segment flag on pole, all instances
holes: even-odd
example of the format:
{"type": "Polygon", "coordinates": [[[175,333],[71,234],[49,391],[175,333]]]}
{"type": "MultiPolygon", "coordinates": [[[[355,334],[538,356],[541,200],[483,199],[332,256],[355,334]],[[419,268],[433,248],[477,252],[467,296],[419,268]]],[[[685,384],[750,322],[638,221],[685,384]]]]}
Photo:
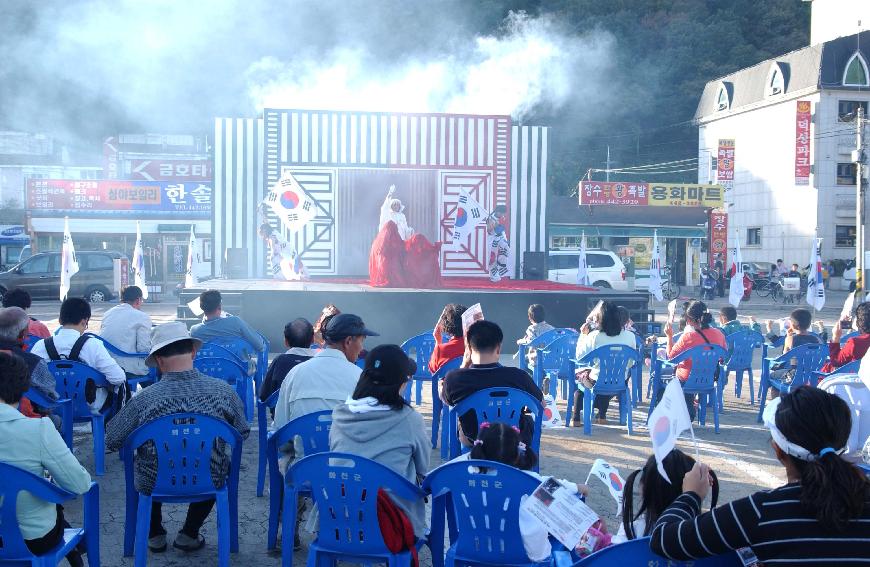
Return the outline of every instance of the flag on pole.
{"type": "Polygon", "coordinates": [[[590,285],[590,281],[586,253],[586,241],[585,232],[582,232],[581,241],[577,277],[576,284],[586,286],[590,285]]]}
{"type": "Polygon", "coordinates": [[[199,265],[199,255],[197,251],[197,243],[193,225],[191,225],[187,263],[184,287],[186,288],[195,287],[198,283],[197,273],[199,265]]]}
{"type": "Polygon", "coordinates": [[[133,255],[132,268],[134,276],[134,285],[141,289],[143,299],[147,299],[148,295],[148,290],[145,280],[144,259],[143,246],[139,220],[136,224],[137,227],[136,240],[133,255]]]}
{"type": "Polygon", "coordinates": [[[282,173],[281,177],[271,188],[264,201],[273,211],[290,233],[298,232],[317,215],[317,207],[316,203],[301,186],[295,178],[285,169],[282,173]]]}
{"type": "Polygon", "coordinates": [[[671,483],[663,467],[663,460],[674,448],[678,437],[684,430],[689,430],[692,438],[694,439],[694,435],[680,380],[673,378],[666,387],[662,399],[652,412],[647,423],[659,472],[665,480],[671,483]]]}
{"type": "Polygon", "coordinates": [[[744,293],[744,288],[743,283],[744,275],[742,258],[739,241],[739,232],[735,238],[735,246],[732,252],[732,265],[730,271],[731,273],[729,295],[729,303],[736,308],[740,306],[739,305],[744,293]]]}
{"type": "Polygon", "coordinates": [[[807,303],[819,312],[825,304],[825,292],[822,271],[822,263],[820,255],[821,239],[816,238],[813,242],[810,261],[810,269],[807,275],[807,303]]]}
{"type": "Polygon", "coordinates": [[[617,515],[621,514],[622,506],[624,481],[616,468],[612,466],[604,460],[599,458],[595,460],[586,480],[587,485],[590,477],[594,476],[603,482],[608,489],[611,496],[617,501],[617,515]]]}
{"type": "Polygon", "coordinates": [[[488,216],[488,214],[484,207],[471,197],[465,189],[460,189],[459,194],[452,231],[452,244],[454,248],[459,247],[478,224],[485,221],[488,216]]]}
{"type": "Polygon", "coordinates": [[[650,262],[649,279],[649,292],[659,301],[663,300],[661,272],[661,257],[659,244],[657,238],[657,231],[654,231],[654,235],[653,248],[650,262]]]}
{"type": "Polygon", "coordinates": [[[73,242],[69,228],[68,219],[66,216],[64,222],[64,232],[62,244],[61,263],[61,274],[59,299],[62,301],[66,299],[71,286],[71,278],[79,271],[79,267],[76,256],[73,242]]]}

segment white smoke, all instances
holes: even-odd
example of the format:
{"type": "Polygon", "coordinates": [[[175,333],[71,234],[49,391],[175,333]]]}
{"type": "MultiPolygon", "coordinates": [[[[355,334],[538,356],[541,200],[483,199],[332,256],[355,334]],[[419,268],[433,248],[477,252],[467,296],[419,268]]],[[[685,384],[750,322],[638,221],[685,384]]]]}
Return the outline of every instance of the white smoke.
{"type": "Polygon", "coordinates": [[[287,108],[408,112],[437,112],[487,114],[508,114],[519,120],[535,108],[559,109],[573,97],[598,98],[605,75],[613,63],[613,37],[606,32],[594,31],[581,36],[565,34],[551,19],[512,12],[506,20],[500,34],[474,37],[471,50],[460,49],[435,56],[417,57],[387,65],[375,58],[365,46],[340,46],[329,51],[326,56],[311,57],[297,56],[285,62],[268,55],[251,65],[246,74],[249,96],[255,111],[265,108],[287,108]]]}

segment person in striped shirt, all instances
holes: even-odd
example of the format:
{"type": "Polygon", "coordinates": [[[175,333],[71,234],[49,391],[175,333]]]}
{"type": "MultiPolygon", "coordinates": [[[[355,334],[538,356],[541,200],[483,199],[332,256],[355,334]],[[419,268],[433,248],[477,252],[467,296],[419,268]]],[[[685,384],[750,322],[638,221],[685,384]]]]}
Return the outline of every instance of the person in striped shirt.
{"type": "Polygon", "coordinates": [[[683,493],[660,516],[652,531],[650,545],[653,552],[672,559],[686,560],[722,554],[731,550],[750,548],[764,565],[870,565],[870,481],[860,470],[839,456],[847,442],[851,426],[850,410],[843,400],[816,388],[805,386],[775,400],[765,409],[764,422],[770,431],[775,455],[785,469],[788,483],[776,489],[756,493],[701,514],[700,507],[710,488],[709,468],[698,462],[682,481],[683,493]]]}

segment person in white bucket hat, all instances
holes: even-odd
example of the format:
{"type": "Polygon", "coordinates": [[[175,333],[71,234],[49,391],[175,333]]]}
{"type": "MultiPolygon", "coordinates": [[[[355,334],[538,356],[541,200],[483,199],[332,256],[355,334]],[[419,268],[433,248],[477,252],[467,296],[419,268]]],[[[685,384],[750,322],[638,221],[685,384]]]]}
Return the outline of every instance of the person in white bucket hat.
{"type": "MultiPolygon", "coordinates": [[[[136,394],[108,424],[106,434],[106,445],[111,450],[119,449],[131,433],[141,425],[170,414],[195,412],[224,420],[239,431],[244,439],[249,435],[249,426],[245,417],[243,404],[232,386],[221,380],[202,375],[192,365],[202,341],[191,337],[185,324],[178,322],[172,322],[153,327],[151,334],[151,349],[145,363],[151,367],[157,367],[161,374],[160,381],[136,394]]],[[[214,499],[190,504],[185,522],[172,546],[183,551],[194,551],[202,548],[206,543],[199,531],[215,503],[214,499]]],[[[135,461],[135,483],[137,491],[151,493],[156,477],[156,460],[154,454],[146,450],[147,444],[140,449],[135,461]]],[[[166,531],[162,524],[162,503],[153,502],[148,547],[155,554],[167,549],[166,531]]],[[[211,460],[211,475],[216,485],[222,484],[229,471],[230,457],[222,443],[216,443],[211,460]]]]}

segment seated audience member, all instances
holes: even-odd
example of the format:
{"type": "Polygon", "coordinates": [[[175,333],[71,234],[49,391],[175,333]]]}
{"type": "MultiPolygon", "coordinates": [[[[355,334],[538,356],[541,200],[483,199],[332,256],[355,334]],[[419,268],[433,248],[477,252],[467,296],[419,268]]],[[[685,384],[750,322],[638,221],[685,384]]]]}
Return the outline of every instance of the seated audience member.
{"type": "MultiPolygon", "coordinates": [[[[576,345],[575,359],[580,359],[601,346],[622,344],[635,350],[637,345],[635,335],[624,328],[624,322],[620,316],[619,307],[608,301],[603,301],[601,307],[601,315],[598,329],[590,331],[590,325],[586,322],[581,328],[581,335],[576,345]]],[[[606,424],[606,414],[613,396],[597,395],[594,400],[594,406],[598,411],[597,423],[606,424]]],[[[582,381],[586,387],[592,387],[597,380],[598,368],[589,367],[587,368],[578,368],[576,372],[578,381],[582,381]]],[[[582,426],[583,392],[578,390],[575,396],[573,421],[575,426],[582,426]]],[[[631,366],[626,368],[627,375],[631,366]]]]}
{"type": "Polygon", "coordinates": [[[203,342],[208,342],[215,339],[233,337],[242,338],[258,352],[262,352],[265,347],[264,339],[239,317],[222,313],[222,301],[220,292],[216,290],[208,290],[200,294],[200,305],[205,317],[203,323],[193,325],[190,331],[193,338],[197,338],[203,342]]]}
{"type": "MultiPolygon", "coordinates": [[[[531,304],[528,309],[528,317],[530,324],[527,328],[525,334],[522,338],[517,340],[517,345],[529,345],[540,336],[547,332],[556,328],[545,321],[545,311],[543,306],[539,304],[531,304]]],[[[535,365],[536,355],[536,348],[531,348],[526,351],[526,356],[529,367],[533,369],[535,365]]]]}
{"type": "MultiPolygon", "coordinates": [[[[492,321],[480,320],[471,325],[466,334],[466,349],[461,369],[449,371],[443,380],[440,396],[444,403],[451,406],[456,404],[478,391],[495,387],[515,388],[529,393],[539,401],[543,401],[543,394],[526,372],[514,367],[504,367],[499,363],[503,334],[499,326],[492,321]]],[[[474,411],[470,411],[459,417],[459,438],[464,445],[470,446],[477,435],[477,419],[474,411]]],[[[521,424],[524,441],[530,443],[533,432],[533,421],[528,415],[524,415],[521,424]]]]}
{"type": "Polygon", "coordinates": [[[650,548],[656,553],[672,559],[687,560],[726,553],[730,550],[749,547],[763,565],[815,565],[866,564],[870,558],[870,480],[856,467],[842,458],[839,454],[846,445],[850,431],[850,410],[842,399],[812,387],[802,387],[775,400],[766,407],[763,418],[772,436],[771,444],[777,459],[784,468],[788,483],[776,489],[758,492],[702,514],[701,505],[710,488],[711,480],[708,467],[700,462],[683,478],[681,495],[660,515],[651,533],[650,548]]]}
{"type": "MultiPolygon", "coordinates": [[[[550,478],[538,474],[532,470],[538,460],[537,455],[521,441],[519,430],[503,423],[482,423],[478,438],[474,443],[470,452],[454,459],[451,463],[472,459],[499,462],[520,469],[541,482],[550,478]]],[[[520,508],[518,522],[525,551],[530,560],[537,563],[550,561],[552,552],[547,529],[541,521],[524,509],[520,508]]],[[[600,530],[597,534],[601,539],[595,549],[606,547],[610,539],[602,522],[592,529],[600,530]]],[[[562,479],[558,480],[575,493],[588,495],[589,490],[586,485],[581,485],[562,479]]],[[[522,500],[528,497],[524,495],[522,500]]]]}
{"type": "Polygon", "coordinates": [[[54,336],[39,341],[32,347],[31,352],[47,361],[66,359],[80,362],[103,373],[112,389],[86,387],[86,399],[92,410],[98,412],[108,407],[126,395],[126,376],[124,371],[108,352],[102,342],[85,334],[91,317],[90,305],[82,298],[72,297],[63,301],[60,308],[59,321],[61,327],[54,336]]]}
{"type": "MultiPolygon", "coordinates": [[[[695,466],[695,460],[678,449],[674,449],[663,459],[663,467],[670,483],[659,473],[655,456],[650,456],[643,468],[632,472],[625,481],[624,496],[621,516],[622,520],[618,533],[611,539],[614,544],[649,536],[655,523],[664,511],[682,492],[681,488],[684,476],[695,466]],[[640,507],[635,512],[633,500],[635,480],[637,480],[641,495],[640,507]]],[[[719,485],[715,473],[711,470],[710,475],[713,482],[711,502],[711,507],[715,507],[718,499],[719,485]]]]}
{"type": "MultiPolygon", "coordinates": [[[[26,311],[30,309],[32,302],[30,294],[24,289],[18,288],[7,292],[3,297],[2,304],[3,308],[14,307],[18,307],[26,311]]],[[[44,339],[52,335],[45,324],[32,317],[29,316],[28,334],[44,339]]]]}
{"type": "MultiPolygon", "coordinates": [[[[806,344],[818,344],[821,342],[819,338],[811,333],[809,329],[812,323],[812,313],[808,310],[803,308],[799,308],[792,311],[790,317],[783,347],[783,355],[793,349],[806,344]]],[[[791,381],[796,361],[797,360],[793,359],[790,361],[778,364],[771,367],[771,377],[778,380],[791,381]]]]}
{"type": "MultiPolygon", "coordinates": [[[[840,341],[844,331],[841,324],[836,324],[832,332],[831,342],[829,344],[829,361],[822,367],[822,372],[828,373],[851,362],[862,359],[870,346],[870,303],[861,303],[856,307],[855,322],[855,327],[859,335],[849,338],[841,348],[840,341]]],[[[848,325],[849,319],[843,320],[848,325]]]]}
{"type": "MultiPolygon", "coordinates": [[[[727,346],[724,334],[719,330],[711,327],[712,317],[707,308],[706,304],[700,301],[693,301],[687,308],[685,315],[687,325],[676,344],[673,340],[673,331],[671,327],[666,325],[665,330],[667,337],[667,358],[670,359],[693,347],[709,344],[717,345],[727,350],[727,346]]],[[[680,381],[684,382],[688,379],[691,369],[691,360],[685,360],[677,365],[675,374],[680,381]]],[[[691,420],[694,420],[695,412],[694,404],[695,394],[685,394],[686,401],[691,420]]]]}
{"type": "MultiPolygon", "coordinates": [[[[20,468],[42,478],[48,473],[55,484],[75,494],[84,494],[90,487],[91,477],[68,448],[49,419],[28,419],[18,411],[19,401],[30,386],[28,367],[22,358],[0,352],[0,461],[20,468]]],[[[26,492],[20,492],[17,501],[17,524],[28,548],[33,554],[40,555],[45,554],[63,541],[65,528],[70,527],[64,518],[63,507],[40,499],[26,492]]],[[[80,550],[75,549],[66,556],[71,566],[83,566],[80,550]]],[[[5,526],[6,531],[15,526],[5,526]]]]}
{"type": "MultiPolygon", "coordinates": [[[[221,380],[200,374],[192,365],[201,341],[190,336],[185,325],[180,322],[172,322],[153,327],[151,334],[152,347],[145,364],[157,367],[161,373],[161,380],[138,393],[131,399],[109,423],[106,429],[106,444],[109,450],[118,450],[138,427],[164,416],[176,413],[199,413],[223,420],[239,431],[243,439],[249,435],[249,428],[242,403],[232,386],[221,380]]],[[[215,503],[214,499],[190,503],[184,525],[173,542],[173,546],[183,551],[193,551],[203,547],[206,543],[199,531],[215,503]]],[[[156,456],[150,442],[139,449],[135,459],[135,490],[148,494],[153,489],[157,471],[156,456]]],[[[167,549],[166,532],[162,524],[162,502],[153,502],[148,544],[150,551],[158,553],[167,549]]],[[[223,484],[229,472],[230,460],[229,450],[221,440],[212,450],[211,475],[216,487],[223,484]]]]}
{"type": "Polygon", "coordinates": [[[329,320],[336,315],[340,314],[342,312],[333,304],[327,304],[323,309],[317,320],[314,322],[314,343],[323,349],[324,343],[323,332],[329,320]]]}
{"type": "MultiPolygon", "coordinates": [[[[59,399],[56,390],[56,382],[43,359],[33,353],[22,350],[22,341],[28,332],[28,317],[25,311],[18,307],[0,308],[0,351],[20,358],[26,363],[29,372],[30,386],[48,399],[53,401],[59,399]]],[[[49,413],[40,409],[34,413],[33,404],[24,397],[19,405],[19,410],[29,417],[40,417],[49,413]]]]}
{"type": "Polygon", "coordinates": [[[464,356],[465,344],[463,333],[462,314],[468,309],[463,305],[450,303],[445,306],[433,330],[433,336],[435,340],[435,346],[428,364],[429,371],[434,375],[444,364],[455,358],[464,356]],[[442,335],[447,334],[449,338],[448,342],[443,342],[442,335]]]}
{"type": "Polygon", "coordinates": [[[761,326],[752,318],[749,326],[740,323],[737,319],[737,309],[729,304],[720,308],[719,315],[719,322],[721,330],[726,336],[744,330],[749,330],[761,332],[761,326]]]}
{"type": "MultiPolygon", "coordinates": [[[[151,347],[150,336],[152,325],[151,318],[140,309],[143,302],[143,291],[137,286],[126,286],[121,293],[121,302],[107,311],[104,315],[101,323],[100,336],[119,349],[131,353],[137,353],[149,352],[151,347]]],[[[128,375],[135,377],[147,375],[149,370],[146,365],[143,358],[117,356],[116,360],[128,375]]]]}
{"type": "Polygon", "coordinates": [[[316,353],[310,349],[313,339],[314,333],[312,324],[304,318],[297,318],[284,326],[284,340],[288,350],[274,359],[268,368],[260,392],[260,399],[264,401],[279,389],[288,372],[297,365],[310,359],[316,353]]]}
{"type": "MultiPolygon", "coordinates": [[[[428,471],[431,447],[422,417],[404,401],[403,394],[409,380],[416,371],[416,365],[397,345],[380,345],[371,350],[365,360],[365,365],[352,395],[333,410],[333,420],[330,432],[330,450],[362,456],[383,464],[412,483],[419,484],[428,471]]],[[[423,501],[410,502],[396,497],[395,504],[406,513],[417,537],[424,537],[426,532],[425,506],[423,501]]]]}

